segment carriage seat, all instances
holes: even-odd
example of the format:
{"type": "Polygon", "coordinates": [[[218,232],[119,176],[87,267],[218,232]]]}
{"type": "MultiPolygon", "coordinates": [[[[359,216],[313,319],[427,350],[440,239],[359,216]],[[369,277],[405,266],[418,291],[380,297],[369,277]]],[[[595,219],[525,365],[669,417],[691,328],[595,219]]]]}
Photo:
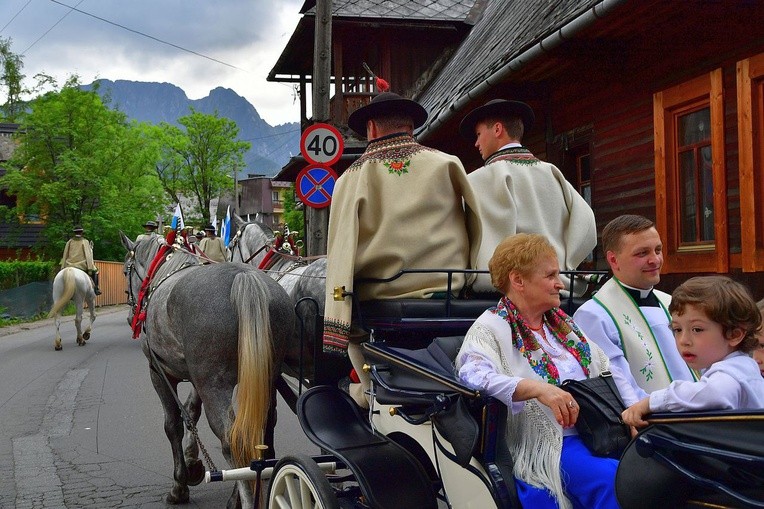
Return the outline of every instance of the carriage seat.
{"type": "Polygon", "coordinates": [[[465,336],[437,337],[425,348],[415,350],[394,347],[381,343],[364,343],[365,357],[375,364],[372,370],[375,398],[379,403],[398,406],[399,414],[414,417],[418,414],[428,415],[439,432],[452,446],[456,463],[466,468],[474,455],[483,464],[487,471],[494,474],[490,481],[498,507],[520,507],[512,474],[514,462],[505,439],[508,409],[504,404],[493,398],[486,397],[478,391],[464,384],[457,376],[454,364],[465,336]],[[440,406],[444,397],[449,398],[446,405],[440,406]]]}
{"type": "Polygon", "coordinates": [[[434,488],[424,468],[413,455],[394,441],[372,430],[367,418],[349,396],[334,386],[316,386],[303,393],[297,402],[297,416],[304,432],[313,443],[338,457],[353,473],[369,507],[381,509],[429,509],[438,507],[434,488]]]}

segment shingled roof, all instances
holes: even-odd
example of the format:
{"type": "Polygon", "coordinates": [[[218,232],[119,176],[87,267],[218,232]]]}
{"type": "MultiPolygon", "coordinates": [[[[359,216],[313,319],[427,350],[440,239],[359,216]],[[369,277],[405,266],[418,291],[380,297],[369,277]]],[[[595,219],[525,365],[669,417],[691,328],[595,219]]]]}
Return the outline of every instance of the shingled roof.
{"type": "Polygon", "coordinates": [[[428,122],[419,133],[425,133],[434,128],[496,83],[485,83],[510,64],[518,69],[527,64],[532,65],[530,55],[523,62],[515,60],[536,46],[541,52],[552,48],[539,44],[551,36],[560,35],[564,37],[568,31],[581,28],[581,20],[590,21],[606,14],[612,7],[624,2],[620,0],[514,0],[510,2],[487,1],[484,11],[454,55],[437,76],[417,98],[430,113],[428,122]],[[572,29],[574,21],[579,25],[572,29]]]}
{"type": "MultiPolygon", "coordinates": [[[[332,17],[393,19],[398,20],[437,20],[466,21],[471,9],[476,2],[475,0],[333,0],[332,5],[332,17]]],[[[315,0],[307,0],[301,10],[302,14],[315,14],[315,0]]]]}

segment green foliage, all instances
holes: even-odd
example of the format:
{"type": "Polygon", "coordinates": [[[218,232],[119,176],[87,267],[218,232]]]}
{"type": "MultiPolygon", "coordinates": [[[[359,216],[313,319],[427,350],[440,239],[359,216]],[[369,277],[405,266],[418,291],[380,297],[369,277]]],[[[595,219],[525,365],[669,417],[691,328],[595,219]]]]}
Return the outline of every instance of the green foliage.
{"type": "Polygon", "coordinates": [[[233,189],[233,173],[244,166],[244,154],[250,147],[250,143],[237,140],[238,127],[234,121],[220,117],[217,113],[210,115],[197,112],[192,108],[190,114],[179,119],[182,129],[163,122],[154,132],[155,139],[161,140],[161,156],[155,166],[156,171],[164,189],[174,201],[179,202],[181,195],[190,198],[194,201],[194,211],[188,211],[188,217],[200,217],[203,224],[210,224],[210,203],[227,189],[233,189]]]}
{"type": "Polygon", "coordinates": [[[288,225],[290,231],[298,231],[300,240],[305,238],[304,214],[302,209],[297,209],[297,203],[295,199],[294,189],[293,185],[289,191],[285,193],[283,207],[284,205],[283,222],[288,225]]]}
{"type": "Polygon", "coordinates": [[[29,283],[41,281],[48,281],[53,279],[58,268],[57,262],[51,261],[0,261],[0,290],[15,288],[29,283]]]}
{"type": "Polygon", "coordinates": [[[96,90],[86,91],[80,89],[77,77],[73,75],[60,91],[49,92],[31,101],[17,138],[18,146],[6,167],[7,173],[0,181],[17,200],[16,205],[10,212],[18,218],[44,220],[46,225],[43,232],[46,242],[39,254],[48,259],[59,259],[74,224],[82,224],[87,239],[94,241],[94,257],[103,260],[121,260],[125,255],[119,239],[119,229],[131,234],[143,230],[140,226],[145,220],[156,217],[164,209],[167,202],[153,167],[161,151],[150,130],[136,123],[130,124],[122,112],[110,110],[103,104],[96,90]]]}
{"type": "Polygon", "coordinates": [[[20,56],[11,52],[11,38],[5,39],[0,37],[0,90],[5,94],[5,101],[0,108],[2,121],[14,123],[17,122],[23,112],[24,106],[22,99],[22,94],[27,92],[23,87],[23,80],[25,76],[22,74],[23,62],[20,56]]]}

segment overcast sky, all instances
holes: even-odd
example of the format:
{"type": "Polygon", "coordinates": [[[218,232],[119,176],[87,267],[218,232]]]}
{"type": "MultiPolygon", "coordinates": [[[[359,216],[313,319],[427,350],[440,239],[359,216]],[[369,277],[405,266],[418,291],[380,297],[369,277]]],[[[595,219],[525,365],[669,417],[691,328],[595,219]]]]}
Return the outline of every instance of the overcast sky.
{"type": "Polygon", "coordinates": [[[12,52],[22,55],[27,86],[33,84],[32,77],[39,72],[51,75],[62,84],[69,74],[77,73],[85,85],[97,78],[173,83],[183,89],[191,100],[201,98],[218,86],[230,88],[253,104],[262,118],[271,125],[299,121],[299,103],[295,101],[292,85],[266,82],[266,78],[289,40],[300,18],[299,10],[304,0],[0,0],[0,37],[12,39],[12,52]],[[76,11],[72,7],[89,14],[76,11]]]}

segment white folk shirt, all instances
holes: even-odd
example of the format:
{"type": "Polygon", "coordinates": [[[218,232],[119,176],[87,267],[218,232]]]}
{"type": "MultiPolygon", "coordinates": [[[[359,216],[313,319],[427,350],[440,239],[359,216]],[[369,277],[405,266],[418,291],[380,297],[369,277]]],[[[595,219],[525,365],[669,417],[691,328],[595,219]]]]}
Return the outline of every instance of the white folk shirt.
{"type": "Polygon", "coordinates": [[[716,410],[751,410],[764,409],[764,381],[757,364],[753,359],[743,352],[735,351],[721,360],[714,363],[705,371],[697,382],[680,380],[672,382],[666,389],[655,391],[650,394],[649,406],[652,412],[666,412],[716,410]]]}

